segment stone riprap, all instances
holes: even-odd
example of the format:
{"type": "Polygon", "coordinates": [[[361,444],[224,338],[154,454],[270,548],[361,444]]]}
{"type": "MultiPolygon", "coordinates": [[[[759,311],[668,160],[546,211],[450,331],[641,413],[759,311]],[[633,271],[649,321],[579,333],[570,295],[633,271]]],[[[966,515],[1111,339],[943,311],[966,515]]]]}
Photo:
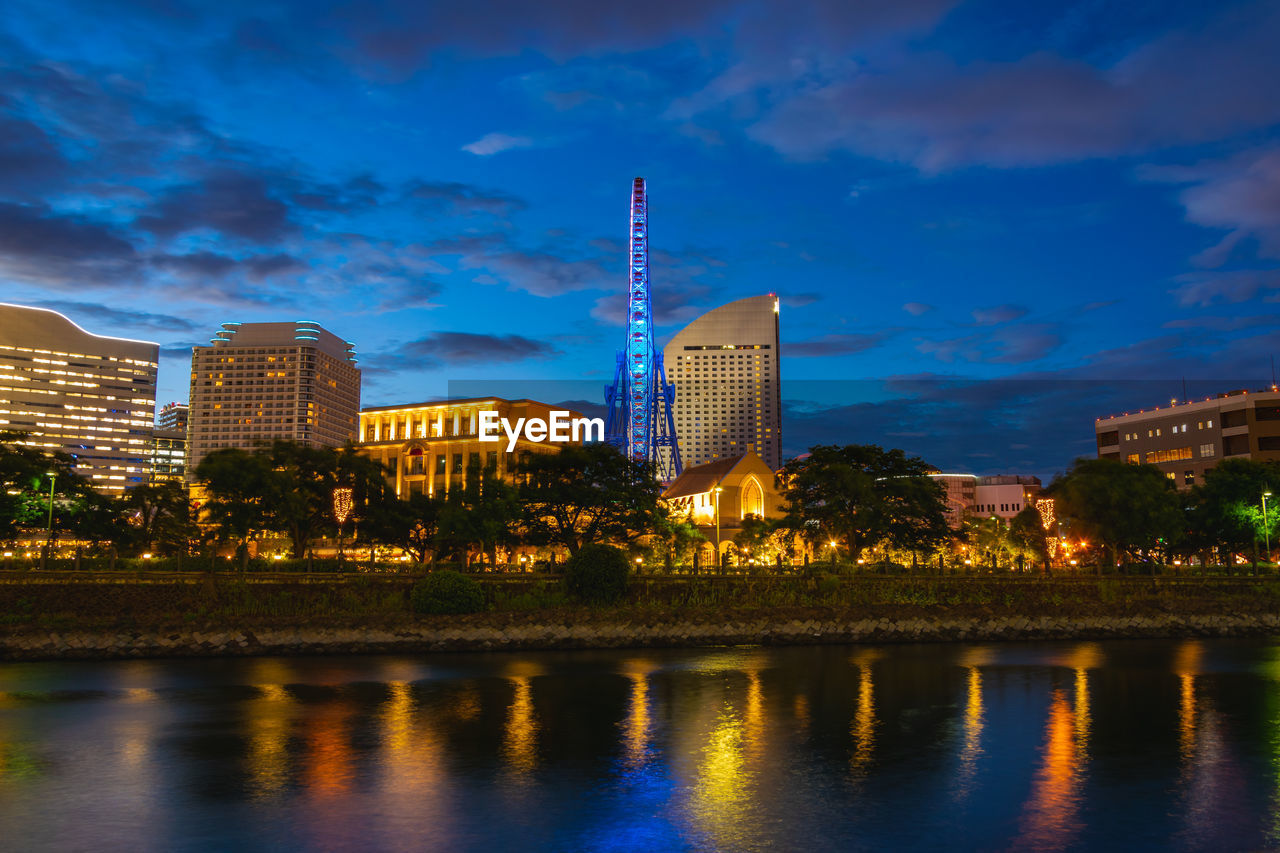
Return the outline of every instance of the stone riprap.
{"type": "Polygon", "coordinates": [[[1280,633],[1280,614],[1168,614],[1088,617],[1042,616],[874,619],[840,618],[775,620],[759,618],[722,622],[672,620],[668,622],[595,621],[573,624],[486,625],[472,621],[454,626],[406,626],[394,629],[322,628],[290,627],[235,630],[114,631],[32,630],[0,635],[0,660],[28,660],[419,652],[434,651],[527,650],[757,644],[875,643],[1177,637],[1270,635],[1280,633]]]}

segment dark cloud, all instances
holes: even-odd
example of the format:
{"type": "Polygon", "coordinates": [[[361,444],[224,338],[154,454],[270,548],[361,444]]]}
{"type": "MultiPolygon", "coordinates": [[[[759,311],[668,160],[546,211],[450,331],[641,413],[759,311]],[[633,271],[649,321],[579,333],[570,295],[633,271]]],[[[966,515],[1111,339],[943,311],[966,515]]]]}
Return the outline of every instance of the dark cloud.
{"type": "Polygon", "coordinates": [[[518,362],[530,359],[543,359],[561,354],[550,343],[517,335],[502,335],[450,331],[432,333],[418,340],[407,343],[388,353],[372,355],[371,360],[379,367],[394,365],[399,369],[421,369],[431,367],[518,362]]]}
{"type": "Polygon", "coordinates": [[[177,316],[139,311],[120,310],[99,304],[73,301],[45,300],[33,303],[37,306],[53,310],[68,316],[80,325],[86,327],[97,324],[82,322],[81,318],[89,317],[102,327],[113,329],[124,328],[134,328],[178,332],[194,331],[199,328],[199,324],[177,316]]]}
{"type": "Polygon", "coordinates": [[[1025,316],[1028,312],[1027,307],[1011,304],[1005,304],[986,308],[976,309],[971,313],[975,323],[982,326],[1007,323],[1025,316]]]}
{"type": "Polygon", "coordinates": [[[160,238],[171,238],[181,234],[208,230],[224,236],[258,244],[277,242],[297,231],[297,224],[291,220],[289,207],[274,195],[266,180],[259,176],[234,172],[224,172],[193,183],[172,187],[135,222],[137,226],[160,238]]]}
{"type": "Polygon", "coordinates": [[[504,216],[527,207],[523,200],[501,191],[455,182],[412,180],[404,188],[404,197],[424,203],[434,210],[441,210],[454,214],[486,214],[504,216]]]}
{"type": "Polygon", "coordinates": [[[118,282],[136,271],[140,258],[133,245],[114,227],[82,216],[60,215],[44,205],[0,203],[0,275],[60,288],[73,287],[96,287],[118,282]]]}
{"type": "Polygon", "coordinates": [[[854,354],[878,347],[888,337],[888,333],[881,332],[872,334],[829,334],[813,340],[788,342],[783,343],[783,352],[785,356],[802,357],[815,357],[854,354]]]}

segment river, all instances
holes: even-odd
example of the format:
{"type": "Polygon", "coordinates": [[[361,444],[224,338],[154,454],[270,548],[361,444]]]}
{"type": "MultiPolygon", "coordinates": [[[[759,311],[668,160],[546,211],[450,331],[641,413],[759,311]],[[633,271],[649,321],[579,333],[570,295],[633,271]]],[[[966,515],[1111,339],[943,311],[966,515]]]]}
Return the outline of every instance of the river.
{"type": "Polygon", "coordinates": [[[447,655],[0,664],[0,848],[7,850],[243,851],[262,850],[550,851],[1019,849],[1242,850],[1280,845],[1280,641],[1171,640],[972,645],[838,646],[447,655]]]}

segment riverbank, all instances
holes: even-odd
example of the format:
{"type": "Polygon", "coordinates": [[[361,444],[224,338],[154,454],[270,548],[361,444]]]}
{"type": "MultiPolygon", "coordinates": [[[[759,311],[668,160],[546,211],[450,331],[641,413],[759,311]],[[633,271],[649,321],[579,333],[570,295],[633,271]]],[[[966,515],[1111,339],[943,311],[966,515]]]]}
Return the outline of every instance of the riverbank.
{"type": "Polygon", "coordinates": [[[753,643],[766,644],[870,643],[1259,635],[1280,634],[1280,580],[1273,578],[1043,578],[1039,577],[637,578],[624,604],[608,607],[586,607],[570,603],[557,579],[533,577],[484,578],[485,612],[456,616],[418,616],[409,609],[407,596],[415,579],[403,576],[249,577],[227,574],[95,576],[26,573],[0,576],[0,660],[25,660],[686,646],[753,643]]]}
{"type": "Polygon", "coordinates": [[[747,644],[786,645],[837,643],[866,643],[1263,636],[1280,634],[1280,614],[1164,614],[1121,616],[1038,616],[948,617],[939,615],[869,618],[834,611],[787,618],[784,614],[729,613],[716,620],[682,619],[644,623],[604,618],[582,622],[556,619],[523,621],[520,625],[493,618],[454,618],[451,624],[422,624],[397,627],[261,627],[232,630],[205,629],[16,631],[0,636],[0,659],[15,661],[137,658],[435,652],[604,648],[676,647],[747,644]]]}

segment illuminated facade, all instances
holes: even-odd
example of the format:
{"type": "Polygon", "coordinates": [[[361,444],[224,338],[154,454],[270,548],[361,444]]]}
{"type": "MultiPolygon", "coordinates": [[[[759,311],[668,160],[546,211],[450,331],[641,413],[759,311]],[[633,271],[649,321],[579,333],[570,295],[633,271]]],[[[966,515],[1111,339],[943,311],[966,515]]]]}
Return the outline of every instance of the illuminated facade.
{"type": "Polygon", "coordinates": [[[684,460],[687,465],[698,465],[752,451],[775,471],[782,463],[780,377],[779,301],[770,294],[735,301],[710,311],[680,331],[665,347],[666,376],[675,387],[675,423],[684,460]]]}
{"type": "Polygon", "coordinates": [[[155,408],[158,344],[91,334],[58,312],[0,303],[0,429],[27,433],[26,444],[49,451],[64,451],[73,457],[75,470],[98,490],[115,494],[147,480],[150,466],[151,437],[155,408]]]}
{"type": "Polygon", "coordinates": [[[1005,520],[1011,519],[1027,506],[1034,506],[1042,485],[1040,479],[1034,476],[1006,475],[979,476],[971,474],[949,473],[936,473],[928,475],[946,489],[946,516],[950,527],[958,529],[966,517],[986,517],[995,516],[1005,520]]]}
{"type": "Polygon", "coordinates": [[[784,514],[784,502],[778,491],[773,469],[752,451],[688,468],[661,495],[673,517],[685,519],[693,525],[714,545],[717,533],[722,552],[729,546],[734,535],[741,529],[743,520],[752,516],[764,519],[777,519],[784,514]]]}
{"type": "MultiPolygon", "coordinates": [[[[498,442],[480,441],[479,428],[482,412],[494,412],[513,426],[520,418],[549,420],[551,411],[569,411],[531,400],[511,400],[489,397],[365,408],[360,413],[359,451],[384,465],[399,497],[406,498],[413,494],[445,495],[451,487],[463,485],[469,468],[494,466],[499,476],[508,481],[513,480],[521,459],[526,453],[557,453],[562,443],[530,441],[522,435],[509,453],[507,435],[501,434],[498,442]]],[[[575,412],[570,412],[571,417],[583,417],[575,412]]]]}
{"type": "Polygon", "coordinates": [[[1136,464],[1154,464],[1182,490],[1203,482],[1204,476],[1220,459],[1236,457],[1265,461],[1280,461],[1280,392],[1273,388],[1257,392],[1234,390],[1203,400],[1178,403],[1145,411],[1097,419],[1095,429],[1098,456],[1136,464]]]}
{"type": "Polygon", "coordinates": [[[162,430],[186,431],[188,425],[189,407],[187,403],[170,402],[161,407],[158,411],[156,417],[156,427],[162,430]]]}
{"type": "Polygon", "coordinates": [[[151,470],[150,482],[157,483],[173,481],[182,482],[185,477],[185,462],[187,434],[185,428],[180,430],[156,428],[152,435],[151,470]]]}
{"type": "Polygon", "coordinates": [[[225,323],[208,346],[193,347],[188,432],[188,480],[205,455],[213,450],[231,447],[247,449],[282,438],[317,447],[338,447],[357,437],[361,377],[351,345],[311,322],[288,323],[225,323]]]}

